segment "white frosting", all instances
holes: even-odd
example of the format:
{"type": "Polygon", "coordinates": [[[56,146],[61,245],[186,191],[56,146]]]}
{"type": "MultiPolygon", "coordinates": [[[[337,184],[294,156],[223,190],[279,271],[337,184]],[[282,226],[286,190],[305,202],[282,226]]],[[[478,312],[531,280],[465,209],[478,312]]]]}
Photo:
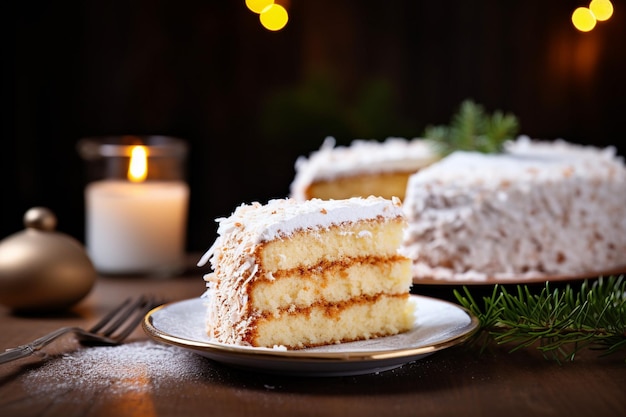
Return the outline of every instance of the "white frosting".
{"type": "Polygon", "coordinates": [[[270,200],[265,206],[257,202],[239,206],[230,217],[219,218],[218,236],[214,244],[201,258],[197,265],[202,266],[209,262],[214,272],[206,275],[207,287],[207,322],[211,324],[208,335],[240,345],[255,313],[248,310],[247,284],[258,277],[260,270],[255,254],[258,245],[264,242],[284,238],[299,230],[322,230],[334,225],[362,220],[405,217],[399,199],[388,200],[376,197],[339,200],[327,200],[313,199],[302,202],[291,199],[270,200]]]}
{"type": "MultiPolygon", "coordinates": [[[[243,204],[237,208],[230,217],[215,219],[219,223],[218,232],[219,236],[214,245],[220,245],[223,237],[236,232],[240,228],[242,243],[250,245],[255,245],[259,243],[285,237],[298,230],[315,229],[321,229],[358,219],[375,219],[380,216],[387,218],[399,217],[403,215],[400,201],[395,198],[391,200],[371,196],[367,198],[358,197],[342,200],[327,200],[315,199],[299,202],[294,199],[280,199],[270,200],[265,206],[258,202],[243,204]]],[[[203,266],[212,254],[212,248],[203,255],[198,265],[203,266]]]]}
{"type": "Polygon", "coordinates": [[[601,149],[571,144],[561,140],[553,142],[535,142],[524,136],[506,145],[507,154],[483,154],[468,152],[456,152],[410,177],[404,208],[409,224],[405,240],[404,253],[414,259],[414,275],[418,277],[452,280],[479,280],[577,274],[611,269],[626,264],[626,169],[613,148],[601,149]]]}
{"type": "Polygon", "coordinates": [[[307,158],[302,156],[297,159],[295,165],[296,172],[294,180],[290,186],[291,196],[299,200],[304,200],[306,190],[313,182],[363,174],[398,172],[413,172],[438,160],[439,156],[433,144],[427,140],[419,138],[408,140],[403,138],[391,137],[382,142],[373,140],[358,139],[351,142],[350,146],[335,146],[335,141],[333,137],[327,137],[319,150],[314,152],[307,158]]]}
{"type": "Polygon", "coordinates": [[[507,141],[504,145],[505,152],[510,154],[530,156],[531,157],[541,157],[541,156],[558,159],[569,159],[576,158],[596,160],[598,159],[610,161],[615,160],[622,161],[622,159],[616,155],[616,148],[612,146],[604,148],[599,148],[587,145],[572,144],[562,139],[557,139],[553,141],[543,141],[533,140],[525,134],[519,137],[514,141],[507,141]]]}

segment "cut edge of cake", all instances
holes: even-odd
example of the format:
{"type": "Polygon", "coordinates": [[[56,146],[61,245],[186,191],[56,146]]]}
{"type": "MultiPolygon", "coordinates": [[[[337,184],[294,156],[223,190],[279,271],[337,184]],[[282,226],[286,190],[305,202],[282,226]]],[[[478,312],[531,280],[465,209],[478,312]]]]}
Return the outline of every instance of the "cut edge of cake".
{"type": "Polygon", "coordinates": [[[354,140],[347,146],[337,146],[334,137],[327,137],[318,151],[312,152],[309,157],[301,156],[295,162],[295,176],[290,186],[291,197],[301,201],[312,198],[331,199],[341,199],[374,195],[389,199],[393,197],[403,198],[409,176],[420,169],[429,165],[441,158],[438,149],[432,141],[422,138],[407,139],[398,137],[389,137],[383,141],[359,139],[354,140]]]}

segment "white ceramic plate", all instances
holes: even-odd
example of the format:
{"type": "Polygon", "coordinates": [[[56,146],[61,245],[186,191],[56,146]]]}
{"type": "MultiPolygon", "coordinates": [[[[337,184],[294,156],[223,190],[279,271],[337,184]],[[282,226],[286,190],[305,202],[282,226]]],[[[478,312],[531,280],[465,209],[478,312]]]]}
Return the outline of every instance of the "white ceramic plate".
{"type": "Polygon", "coordinates": [[[449,302],[422,296],[411,296],[412,301],[417,303],[417,317],[413,329],[402,334],[374,339],[299,350],[285,350],[229,345],[212,341],[205,333],[205,300],[201,298],[185,300],[161,306],[147,314],[143,323],[144,330],[155,340],[185,348],[216,361],[235,367],[271,373],[312,376],[356,375],[386,371],[420,359],[440,350],[462,343],[478,328],[478,320],[462,307],[449,302]]]}

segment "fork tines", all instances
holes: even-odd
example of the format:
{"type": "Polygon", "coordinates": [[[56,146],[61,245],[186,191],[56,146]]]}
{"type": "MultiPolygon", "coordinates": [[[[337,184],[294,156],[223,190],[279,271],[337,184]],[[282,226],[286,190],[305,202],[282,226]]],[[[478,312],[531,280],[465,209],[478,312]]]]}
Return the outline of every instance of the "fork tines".
{"type": "Polygon", "coordinates": [[[139,324],[147,313],[159,304],[154,298],[143,295],[134,299],[130,298],[126,299],[122,303],[107,314],[88,331],[93,333],[97,333],[120,342],[128,336],[139,324]]]}

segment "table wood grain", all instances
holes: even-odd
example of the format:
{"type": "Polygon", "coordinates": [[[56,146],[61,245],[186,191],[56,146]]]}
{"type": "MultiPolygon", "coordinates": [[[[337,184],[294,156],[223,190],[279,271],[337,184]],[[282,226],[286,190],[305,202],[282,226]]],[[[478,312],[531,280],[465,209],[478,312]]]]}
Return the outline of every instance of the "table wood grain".
{"type": "MultiPolygon", "coordinates": [[[[47,358],[32,357],[0,366],[0,416],[6,416],[257,416],[420,416],[619,416],[626,415],[626,363],[623,355],[600,358],[596,352],[586,351],[571,363],[558,364],[547,360],[533,350],[510,353],[503,347],[497,347],[486,353],[480,354],[463,346],[451,348],[393,370],[376,374],[338,377],[300,377],[265,374],[231,368],[185,351],[197,361],[195,369],[183,371],[175,377],[153,378],[149,376],[126,386],[123,381],[109,387],[104,380],[97,384],[73,384],[62,389],[53,387],[58,382],[43,370],[56,361],[63,360],[63,353],[84,349],[69,337],[47,349],[47,358]]],[[[130,295],[149,293],[174,301],[200,296],[205,289],[200,274],[164,279],[141,277],[101,277],[88,297],[66,314],[47,316],[22,316],[14,314],[4,307],[0,308],[0,350],[22,344],[64,325],[89,326],[121,299],[130,295]]],[[[127,343],[151,343],[141,329],[137,329],[127,343]]]]}

